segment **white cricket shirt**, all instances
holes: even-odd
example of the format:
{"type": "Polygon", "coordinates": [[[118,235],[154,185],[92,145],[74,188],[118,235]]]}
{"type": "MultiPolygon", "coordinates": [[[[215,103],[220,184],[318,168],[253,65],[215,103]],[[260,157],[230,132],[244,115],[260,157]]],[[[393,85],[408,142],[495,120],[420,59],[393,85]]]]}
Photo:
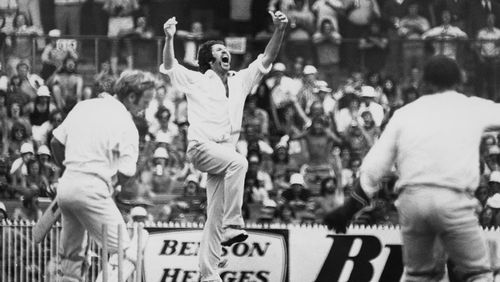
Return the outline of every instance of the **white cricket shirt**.
{"type": "Polygon", "coordinates": [[[379,183],[382,177],[392,169],[395,163],[399,177],[396,185],[396,189],[414,186],[443,187],[460,190],[474,191],[479,183],[479,145],[483,131],[489,127],[500,126],[500,105],[488,100],[476,97],[469,97],[454,91],[448,91],[441,93],[424,96],[395,112],[379,139],[368,153],[363,161],[361,168],[361,184],[369,196],[373,195],[379,188],[379,183]]]}
{"type": "Polygon", "coordinates": [[[120,101],[113,97],[109,97],[92,99],[80,102],[72,109],[62,124],[53,131],[53,136],[65,146],[65,157],[64,164],[67,170],[95,174],[107,181],[119,171],[124,175],[131,176],[135,175],[138,156],[139,135],[131,115],[120,101]]]}
{"type": "Polygon", "coordinates": [[[171,79],[172,85],[180,91],[186,93],[188,105],[188,119],[189,123],[188,136],[188,140],[202,142],[207,141],[236,143],[238,139],[242,121],[244,103],[247,96],[251,91],[253,86],[259,82],[263,75],[269,72],[272,66],[271,64],[266,70],[262,64],[261,55],[247,67],[237,72],[229,71],[228,81],[229,97],[226,97],[226,89],[220,77],[213,70],[208,70],[203,74],[199,72],[189,70],[180,64],[175,59],[171,69],[166,70],[162,64],[159,69],[161,73],[168,75],[171,79]]]}

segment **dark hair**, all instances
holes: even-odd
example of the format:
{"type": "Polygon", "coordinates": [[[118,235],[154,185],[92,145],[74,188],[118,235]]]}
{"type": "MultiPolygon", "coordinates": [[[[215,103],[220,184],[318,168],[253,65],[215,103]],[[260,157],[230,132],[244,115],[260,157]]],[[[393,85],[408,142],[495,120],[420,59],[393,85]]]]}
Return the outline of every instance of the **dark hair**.
{"type": "Polygon", "coordinates": [[[167,110],[169,109],[163,106],[160,106],[155,114],[155,118],[159,120],[160,120],[165,112],[168,113],[169,119],[171,116],[171,114],[169,110],[167,110]]]}
{"type": "Polygon", "coordinates": [[[14,104],[17,104],[19,107],[19,115],[22,116],[24,115],[24,113],[22,105],[18,102],[14,101],[15,102],[11,102],[8,106],[7,116],[10,118],[12,118],[12,108],[14,104]]]}
{"type": "Polygon", "coordinates": [[[198,56],[199,72],[204,73],[211,68],[210,63],[211,62],[215,60],[215,59],[212,54],[212,46],[218,44],[224,45],[224,42],[217,40],[210,40],[200,45],[198,52],[198,56]]]}
{"type": "Polygon", "coordinates": [[[55,118],[59,113],[64,121],[64,114],[61,110],[55,109],[57,110],[52,111],[49,116],[49,120],[51,123],[55,123],[56,122],[55,118]]]}
{"type": "Polygon", "coordinates": [[[456,61],[452,59],[442,55],[438,55],[430,58],[426,63],[424,67],[423,81],[435,87],[439,90],[443,90],[450,89],[462,82],[460,69],[456,61]]]}
{"type": "Polygon", "coordinates": [[[27,14],[23,12],[17,12],[14,18],[13,22],[13,26],[14,28],[18,28],[17,23],[17,19],[19,16],[23,16],[25,20],[25,24],[28,26],[31,26],[31,23],[29,18],[27,14]]]}
{"type": "Polygon", "coordinates": [[[333,181],[335,186],[335,189],[337,189],[336,177],[329,177],[323,178],[320,184],[320,190],[319,192],[321,196],[325,196],[326,195],[326,191],[327,187],[326,185],[329,181],[333,181]]]}
{"type": "Polygon", "coordinates": [[[323,19],[320,23],[320,27],[319,31],[322,32],[323,32],[327,23],[330,23],[331,26],[333,31],[337,30],[336,29],[331,19],[327,18],[323,19]]]}
{"type": "Polygon", "coordinates": [[[15,133],[17,130],[21,130],[23,134],[22,140],[26,139],[28,137],[27,133],[27,129],[26,128],[22,123],[16,122],[12,125],[10,133],[10,138],[13,140],[15,140],[15,133]]]}
{"type": "Polygon", "coordinates": [[[136,98],[135,103],[138,103],[144,92],[148,89],[154,88],[155,84],[153,78],[148,77],[148,76],[145,72],[137,70],[128,70],[121,73],[119,78],[116,82],[114,86],[114,90],[119,100],[123,102],[130,94],[135,94],[136,98]]]}

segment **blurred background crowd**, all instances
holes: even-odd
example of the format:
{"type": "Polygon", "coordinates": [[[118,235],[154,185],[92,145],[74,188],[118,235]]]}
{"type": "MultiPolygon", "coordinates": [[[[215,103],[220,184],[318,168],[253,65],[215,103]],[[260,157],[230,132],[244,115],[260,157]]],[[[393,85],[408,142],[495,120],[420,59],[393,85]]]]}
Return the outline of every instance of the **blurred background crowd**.
{"type": "MultiPolygon", "coordinates": [[[[206,176],[192,167],[185,155],[188,124],[185,95],[172,87],[167,76],[158,75],[158,51],[162,44],[162,24],[170,16],[177,16],[180,23],[177,35],[179,61],[195,70],[197,46],[206,39],[223,39],[233,52],[233,69],[243,69],[256,57],[272,34],[272,22],[266,10],[281,10],[290,18],[290,26],[279,59],[246,101],[241,136],[236,148],[250,162],[245,183],[244,214],[248,222],[267,223],[321,223],[325,213],[343,202],[344,196],[349,193],[365,155],[377,140],[394,111],[417,99],[427,91],[421,80],[421,68],[427,56],[441,54],[457,59],[463,69],[464,83],[460,90],[467,94],[499,101],[500,31],[500,0],[490,0],[197,0],[1,0],[0,9],[0,218],[36,220],[57,192],[57,185],[62,169],[53,162],[49,145],[52,130],[58,126],[76,103],[113,93],[113,84],[122,70],[134,68],[148,69],[156,80],[156,96],[142,116],[134,119],[140,134],[141,151],[136,179],[130,187],[122,187],[116,192],[115,199],[127,220],[146,221],[205,222],[206,176]]],[[[485,226],[500,226],[500,142],[498,132],[486,132],[480,148],[482,178],[476,193],[480,222],[485,226]]],[[[370,206],[356,217],[355,224],[397,224],[394,186],[397,174],[387,176],[380,191],[370,206]]]]}

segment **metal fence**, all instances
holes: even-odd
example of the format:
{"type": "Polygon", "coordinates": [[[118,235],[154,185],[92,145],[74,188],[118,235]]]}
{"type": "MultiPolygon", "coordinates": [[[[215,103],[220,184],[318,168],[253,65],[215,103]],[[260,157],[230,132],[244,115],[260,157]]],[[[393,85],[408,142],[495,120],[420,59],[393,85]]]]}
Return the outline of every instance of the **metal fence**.
{"type": "MultiPolygon", "coordinates": [[[[33,227],[36,222],[14,221],[4,221],[0,222],[1,236],[0,277],[2,282],[57,282],[61,271],[60,266],[60,258],[58,254],[60,243],[61,227],[59,223],[54,225],[42,242],[36,245],[33,239],[33,227]]],[[[86,282],[93,282],[101,271],[103,275],[103,282],[107,282],[107,277],[109,270],[107,264],[110,255],[106,244],[101,248],[94,239],[89,238],[87,241],[86,252],[86,266],[88,269],[86,276],[84,277],[86,282]]],[[[136,270],[130,278],[126,280],[119,274],[119,281],[128,282],[139,282],[143,281],[142,262],[142,252],[138,251],[137,258],[137,266],[136,270]]],[[[127,226],[127,229],[118,227],[119,235],[121,239],[126,229],[131,234],[135,232],[140,235],[143,226],[135,224],[127,226]]],[[[123,259],[123,249],[122,240],[118,240],[118,269],[122,269],[123,259]]],[[[107,227],[103,226],[102,240],[107,241],[107,227]]],[[[136,236],[139,243],[138,250],[142,250],[140,243],[142,239],[141,235],[136,236]]]]}

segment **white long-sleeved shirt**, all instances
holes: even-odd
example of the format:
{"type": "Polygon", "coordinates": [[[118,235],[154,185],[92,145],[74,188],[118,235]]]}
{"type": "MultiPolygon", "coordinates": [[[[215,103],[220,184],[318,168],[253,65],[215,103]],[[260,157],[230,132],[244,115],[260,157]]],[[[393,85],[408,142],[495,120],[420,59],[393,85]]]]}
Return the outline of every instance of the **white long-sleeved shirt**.
{"type": "Polygon", "coordinates": [[[433,39],[437,40],[433,43],[434,51],[434,55],[443,55],[455,59],[457,54],[458,44],[457,39],[467,39],[467,34],[459,28],[454,26],[448,25],[442,25],[433,28],[424,33],[422,36],[423,39],[433,39]]]}
{"type": "Polygon", "coordinates": [[[190,125],[188,131],[188,140],[202,142],[208,141],[221,142],[230,142],[236,145],[241,129],[244,103],[253,86],[258,83],[265,73],[268,73],[272,66],[265,69],[259,56],[255,61],[250,64],[248,68],[236,72],[230,71],[227,82],[229,91],[229,97],[226,96],[226,89],[220,77],[213,70],[207,70],[204,74],[189,70],[180,64],[175,60],[171,69],[166,70],[162,64],[160,67],[160,72],[169,76],[173,86],[182,92],[186,93],[188,105],[188,120],[190,125]]]}
{"type": "Polygon", "coordinates": [[[86,100],[78,103],[67,116],[63,123],[53,131],[54,137],[65,146],[65,157],[64,164],[67,170],[95,174],[104,180],[109,182],[112,176],[119,171],[124,175],[131,176],[135,175],[138,156],[139,135],[131,116],[122,103],[113,97],[109,96],[104,98],[86,100]]]}
{"type": "Polygon", "coordinates": [[[448,91],[440,93],[424,96],[397,111],[387,125],[379,140],[370,150],[363,161],[361,168],[360,180],[364,191],[371,197],[379,188],[379,181],[396,165],[399,178],[396,184],[396,189],[414,186],[443,187],[465,191],[474,191],[479,183],[479,146],[482,134],[485,129],[500,126],[500,105],[488,100],[475,97],[468,97],[454,91],[448,91]]]}

